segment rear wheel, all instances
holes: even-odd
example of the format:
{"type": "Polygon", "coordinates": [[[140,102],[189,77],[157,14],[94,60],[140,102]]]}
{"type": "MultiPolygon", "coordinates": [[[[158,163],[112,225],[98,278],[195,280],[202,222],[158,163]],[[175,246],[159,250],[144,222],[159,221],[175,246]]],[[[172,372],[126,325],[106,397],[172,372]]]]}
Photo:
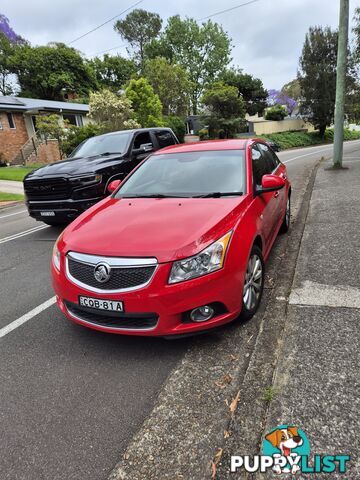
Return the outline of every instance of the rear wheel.
{"type": "Polygon", "coordinates": [[[250,255],[248,262],[243,289],[242,310],[240,316],[240,320],[250,320],[259,308],[262,296],[264,284],[264,275],[265,271],[263,258],[261,250],[258,246],[253,246],[250,255]]]}
{"type": "Polygon", "coordinates": [[[284,216],[283,222],[280,228],[280,233],[287,233],[290,227],[291,209],[291,205],[290,196],[288,196],[286,210],[284,216]]]}

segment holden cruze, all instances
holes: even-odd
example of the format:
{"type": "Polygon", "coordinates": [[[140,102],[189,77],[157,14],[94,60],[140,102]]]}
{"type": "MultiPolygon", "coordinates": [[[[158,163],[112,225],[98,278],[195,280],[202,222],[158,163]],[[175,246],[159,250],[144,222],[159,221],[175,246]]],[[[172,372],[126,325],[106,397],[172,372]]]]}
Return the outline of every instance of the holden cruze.
{"type": "Polygon", "coordinates": [[[258,309],[264,285],[264,264],[279,231],[287,231],[289,227],[291,186],[287,178],[286,168],[265,142],[256,139],[212,141],[169,147],[150,155],[122,182],[116,180],[109,185],[111,195],[86,211],[65,229],[55,244],[52,259],[52,277],[58,305],[63,313],[74,322],[98,330],[119,334],[164,336],[189,334],[223,325],[239,317],[249,320],[258,309]]]}

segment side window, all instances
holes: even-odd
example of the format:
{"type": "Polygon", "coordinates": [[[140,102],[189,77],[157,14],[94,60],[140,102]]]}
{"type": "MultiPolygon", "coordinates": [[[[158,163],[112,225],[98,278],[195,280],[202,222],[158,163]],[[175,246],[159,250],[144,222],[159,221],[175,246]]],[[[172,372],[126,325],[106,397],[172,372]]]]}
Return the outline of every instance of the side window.
{"type": "Polygon", "coordinates": [[[175,143],[175,141],[173,137],[169,131],[159,131],[161,132],[156,132],[156,137],[158,141],[160,149],[161,148],[176,144],[175,143]]]}
{"type": "Polygon", "coordinates": [[[263,175],[270,173],[269,167],[265,157],[260,151],[256,145],[252,147],[252,163],[254,183],[258,186],[261,186],[262,180],[263,175]]]}
{"type": "Polygon", "coordinates": [[[259,143],[258,145],[262,154],[265,158],[268,165],[269,171],[268,173],[271,173],[276,169],[280,162],[275,154],[267,145],[261,144],[259,143]]]}
{"type": "Polygon", "coordinates": [[[145,144],[149,144],[153,146],[152,140],[149,132],[141,132],[136,136],[134,141],[133,148],[136,149],[140,148],[141,145],[145,144]]]}

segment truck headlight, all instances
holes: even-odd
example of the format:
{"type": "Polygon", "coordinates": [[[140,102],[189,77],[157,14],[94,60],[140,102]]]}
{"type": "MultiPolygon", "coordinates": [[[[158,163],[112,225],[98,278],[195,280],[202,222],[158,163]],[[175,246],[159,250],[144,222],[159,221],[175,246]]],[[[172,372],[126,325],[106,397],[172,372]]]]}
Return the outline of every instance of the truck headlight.
{"type": "Polygon", "coordinates": [[[222,268],[229,243],[232,234],[232,230],[218,240],[213,243],[198,254],[194,256],[178,261],[174,262],[169,277],[168,283],[172,284],[199,277],[222,268]]]}

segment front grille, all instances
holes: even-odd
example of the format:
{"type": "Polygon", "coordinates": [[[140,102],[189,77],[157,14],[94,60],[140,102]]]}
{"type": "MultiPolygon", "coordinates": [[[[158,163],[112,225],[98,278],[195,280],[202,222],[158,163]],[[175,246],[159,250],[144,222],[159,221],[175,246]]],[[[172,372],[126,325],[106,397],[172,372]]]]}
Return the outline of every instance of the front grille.
{"type": "Polygon", "coordinates": [[[94,269],[95,265],[91,265],[77,261],[70,257],[68,257],[68,270],[71,276],[78,281],[90,287],[107,291],[112,290],[131,289],[146,284],[151,278],[156,267],[154,265],[150,266],[143,266],[127,268],[128,267],[112,267],[110,279],[105,283],[98,282],[94,276],[94,269]]]}
{"type": "Polygon", "coordinates": [[[42,199],[57,200],[66,199],[70,197],[71,191],[69,183],[67,179],[63,178],[45,178],[43,179],[30,179],[24,181],[24,188],[26,195],[29,200],[44,200],[42,199]]]}
{"type": "Polygon", "coordinates": [[[69,313],[80,319],[95,325],[104,326],[111,328],[141,330],[152,329],[156,327],[158,320],[158,315],[154,313],[130,313],[132,314],[120,313],[104,312],[104,314],[99,313],[99,310],[82,307],[71,302],[65,301],[65,305],[69,313]]]}

